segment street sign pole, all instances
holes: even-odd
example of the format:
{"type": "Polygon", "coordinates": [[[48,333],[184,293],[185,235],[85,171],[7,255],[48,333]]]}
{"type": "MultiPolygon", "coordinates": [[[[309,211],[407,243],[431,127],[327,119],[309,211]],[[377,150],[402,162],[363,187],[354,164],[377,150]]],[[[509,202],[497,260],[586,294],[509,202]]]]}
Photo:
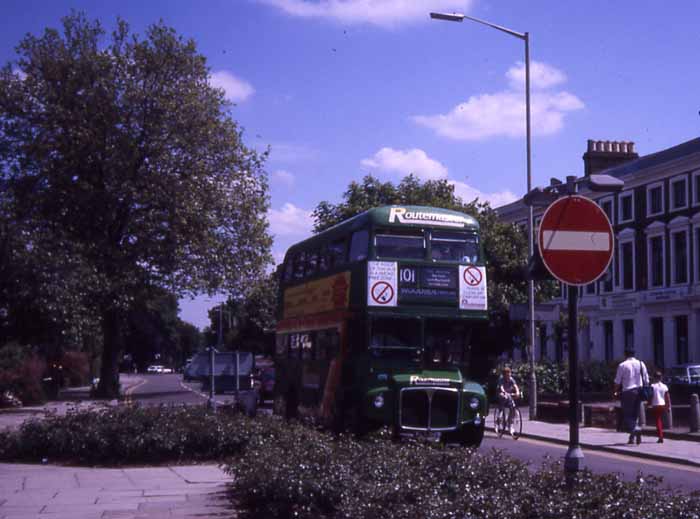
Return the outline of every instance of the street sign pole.
{"type": "Polygon", "coordinates": [[[577,320],[578,322],[578,287],[574,285],[568,285],[568,337],[569,359],[569,446],[565,458],[565,470],[566,482],[569,487],[573,486],[576,473],[580,471],[584,456],[580,447],[579,432],[580,415],[579,410],[579,386],[577,320]]]}

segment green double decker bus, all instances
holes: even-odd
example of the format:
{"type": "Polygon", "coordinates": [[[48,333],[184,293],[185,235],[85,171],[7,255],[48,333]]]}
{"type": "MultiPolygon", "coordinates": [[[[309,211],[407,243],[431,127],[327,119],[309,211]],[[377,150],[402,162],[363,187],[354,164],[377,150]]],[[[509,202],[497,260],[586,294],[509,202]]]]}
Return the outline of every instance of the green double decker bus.
{"type": "Polygon", "coordinates": [[[415,206],[384,206],[364,212],[289,248],[281,266],[275,353],[276,375],[274,412],[288,417],[311,417],[336,430],[351,430],[359,434],[383,426],[391,426],[397,436],[422,434],[474,446],[481,444],[489,404],[482,386],[467,379],[472,345],[487,322],[487,283],[478,223],[470,215],[438,208],[415,206]]]}

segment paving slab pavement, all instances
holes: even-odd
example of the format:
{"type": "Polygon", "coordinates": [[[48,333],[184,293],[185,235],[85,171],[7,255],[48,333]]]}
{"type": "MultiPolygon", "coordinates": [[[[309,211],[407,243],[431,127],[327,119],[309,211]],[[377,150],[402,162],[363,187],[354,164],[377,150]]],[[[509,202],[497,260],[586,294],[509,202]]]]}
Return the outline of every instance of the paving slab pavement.
{"type": "Polygon", "coordinates": [[[48,465],[0,464],[0,519],[63,519],[106,519],[157,519],[169,517],[191,518],[213,517],[228,518],[237,517],[227,494],[229,478],[217,465],[205,465],[114,469],[67,467],[48,465]]]}
{"type": "MultiPolygon", "coordinates": [[[[646,428],[640,445],[626,443],[630,434],[623,432],[618,432],[612,429],[580,426],[579,431],[580,444],[582,449],[598,450],[618,453],[632,456],[693,466],[700,466],[700,434],[695,433],[677,434],[670,433],[660,445],[657,440],[655,429],[646,428]]],[[[523,431],[522,436],[561,444],[569,444],[569,423],[552,423],[529,419],[528,407],[520,407],[523,418],[523,431]]],[[[493,421],[487,420],[487,427],[493,427],[493,421]]]]}

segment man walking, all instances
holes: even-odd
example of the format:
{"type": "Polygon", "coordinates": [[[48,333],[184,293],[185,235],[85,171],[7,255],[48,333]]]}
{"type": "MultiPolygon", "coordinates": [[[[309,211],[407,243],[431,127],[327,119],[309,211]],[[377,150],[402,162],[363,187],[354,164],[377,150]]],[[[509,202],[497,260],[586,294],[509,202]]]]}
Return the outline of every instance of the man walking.
{"type": "Polygon", "coordinates": [[[641,429],[638,424],[639,412],[642,386],[649,383],[648,373],[646,367],[643,362],[634,357],[636,351],[631,347],[626,347],[624,352],[626,359],[618,366],[615,381],[615,391],[614,396],[620,398],[623,416],[623,424],[624,430],[630,433],[628,443],[633,444],[635,440],[637,444],[641,444],[641,429]]]}

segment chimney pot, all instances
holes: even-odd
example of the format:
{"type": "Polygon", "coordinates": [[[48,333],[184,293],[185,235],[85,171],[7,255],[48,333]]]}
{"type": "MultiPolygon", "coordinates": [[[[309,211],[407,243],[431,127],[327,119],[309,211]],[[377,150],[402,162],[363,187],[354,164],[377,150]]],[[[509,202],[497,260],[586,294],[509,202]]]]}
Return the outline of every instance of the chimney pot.
{"type": "Polygon", "coordinates": [[[627,143],[624,141],[620,141],[619,144],[621,153],[627,153],[627,143]]]}
{"type": "Polygon", "coordinates": [[[610,144],[612,144],[612,149],[611,151],[615,153],[619,153],[620,151],[619,141],[614,141],[610,144]]]}
{"type": "Polygon", "coordinates": [[[587,142],[587,151],[590,152],[594,151],[594,147],[595,143],[594,140],[590,139],[588,139],[587,142]]]}
{"type": "Polygon", "coordinates": [[[607,140],[605,141],[604,142],[604,150],[602,151],[609,152],[611,151],[611,141],[607,140]]]}
{"type": "Polygon", "coordinates": [[[634,150],[635,143],[630,141],[629,143],[628,141],[628,153],[632,153],[636,152],[634,150]]]}

